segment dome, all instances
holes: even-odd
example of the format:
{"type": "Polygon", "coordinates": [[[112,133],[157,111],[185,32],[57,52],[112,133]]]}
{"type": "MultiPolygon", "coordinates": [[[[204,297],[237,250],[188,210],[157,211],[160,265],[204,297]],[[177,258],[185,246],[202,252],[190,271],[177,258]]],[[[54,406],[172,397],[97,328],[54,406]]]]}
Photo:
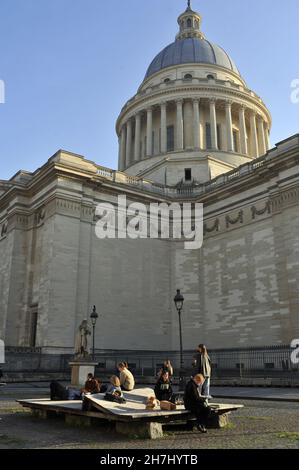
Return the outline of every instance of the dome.
{"type": "Polygon", "coordinates": [[[158,54],[152,62],[149,67],[146,74],[145,79],[162,70],[169,67],[184,64],[194,63],[201,64],[211,64],[223,67],[240,75],[240,74],[235,64],[227,53],[219,46],[215,45],[203,38],[194,37],[190,38],[179,39],[169,45],[158,54]]]}

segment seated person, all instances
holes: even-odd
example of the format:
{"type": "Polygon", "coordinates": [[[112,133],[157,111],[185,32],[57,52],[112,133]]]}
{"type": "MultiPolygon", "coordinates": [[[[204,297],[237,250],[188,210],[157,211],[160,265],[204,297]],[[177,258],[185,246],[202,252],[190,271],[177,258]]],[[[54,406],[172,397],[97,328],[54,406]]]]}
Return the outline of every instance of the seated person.
{"type": "Polygon", "coordinates": [[[123,397],[123,394],[121,388],[120,380],[117,376],[113,375],[110,379],[110,383],[107,388],[106,393],[115,394],[121,397],[123,397]]]}
{"type": "Polygon", "coordinates": [[[73,388],[65,387],[56,381],[51,382],[50,387],[51,401],[67,400],[81,400],[83,395],[88,394],[96,394],[100,392],[100,386],[99,381],[94,378],[93,374],[88,374],[86,383],[84,388],[80,390],[73,388]]]}
{"type": "Polygon", "coordinates": [[[94,374],[89,373],[87,377],[87,380],[83,389],[81,389],[81,394],[96,394],[100,393],[100,389],[101,387],[99,381],[92,375],[94,374]]]}
{"type": "Polygon", "coordinates": [[[207,432],[206,426],[210,412],[210,408],[207,404],[206,397],[201,395],[202,387],[205,381],[203,374],[198,374],[190,380],[186,387],[184,399],[185,409],[190,411],[196,416],[197,420],[197,427],[200,432],[205,433],[207,432]]]}
{"type": "Polygon", "coordinates": [[[121,363],[118,365],[118,369],[120,373],[120,379],[121,389],[125,391],[131,391],[134,389],[135,385],[135,380],[133,374],[129,371],[127,367],[127,363],[121,363]]]}
{"type": "Polygon", "coordinates": [[[173,393],[173,392],[169,376],[169,373],[166,371],[164,371],[161,376],[158,380],[155,387],[155,392],[156,398],[160,401],[171,401],[173,393]]]}

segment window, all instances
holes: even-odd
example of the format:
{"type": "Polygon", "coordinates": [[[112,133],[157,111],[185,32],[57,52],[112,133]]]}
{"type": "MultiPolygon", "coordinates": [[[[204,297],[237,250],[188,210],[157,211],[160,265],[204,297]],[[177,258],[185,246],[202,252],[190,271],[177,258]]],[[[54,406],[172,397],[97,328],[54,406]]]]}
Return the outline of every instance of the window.
{"type": "Polygon", "coordinates": [[[38,315],[38,307],[36,306],[32,307],[31,308],[30,329],[30,347],[36,347],[37,335],[38,315]]]}
{"type": "Polygon", "coordinates": [[[221,126],[219,123],[217,126],[217,137],[218,145],[218,149],[221,150],[222,146],[221,131],[221,126]]]}
{"type": "Polygon", "coordinates": [[[239,152],[238,137],[238,132],[237,130],[233,130],[233,138],[234,152],[239,152]]]}
{"type": "Polygon", "coordinates": [[[212,149],[212,145],[211,132],[211,127],[210,123],[206,123],[206,149],[212,149]]]}
{"type": "Polygon", "coordinates": [[[187,21],[187,28],[191,28],[192,26],[192,20],[189,18],[187,21]]]}
{"type": "Polygon", "coordinates": [[[193,78],[194,77],[190,74],[186,74],[184,77],[184,80],[192,80],[193,78]]]}
{"type": "Polygon", "coordinates": [[[212,80],[216,79],[215,78],[215,76],[211,74],[208,74],[207,77],[207,79],[212,80]]]}
{"type": "Polygon", "coordinates": [[[155,153],[155,134],[153,130],[152,135],[152,155],[156,154],[155,153]]]}
{"type": "Polygon", "coordinates": [[[185,169],[185,181],[188,182],[192,181],[192,169],[185,169]]]}
{"type": "Polygon", "coordinates": [[[169,82],[171,81],[170,78],[166,78],[164,81],[165,84],[171,83],[169,82]]]}
{"type": "Polygon", "coordinates": [[[168,126],[167,129],[167,152],[174,151],[174,126],[168,126]]]}

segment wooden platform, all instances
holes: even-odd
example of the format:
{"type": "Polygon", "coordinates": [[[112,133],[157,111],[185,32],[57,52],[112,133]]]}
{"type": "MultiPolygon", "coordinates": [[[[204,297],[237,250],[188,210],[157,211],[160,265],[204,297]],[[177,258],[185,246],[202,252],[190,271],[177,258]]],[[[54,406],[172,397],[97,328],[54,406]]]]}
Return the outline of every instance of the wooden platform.
{"type": "MultiPolygon", "coordinates": [[[[149,411],[145,409],[145,402],[148,397],[153,395],[153,389],[140,389],[124,394],[127,403],[122,405],[104,400],[104,394],[100,394],[87,397],[89,411],[82,411],[82,401],[50,401],[47,399],[17,400],[24,408],[30,408],[33,414],[40,418],[47,419],[57,415],[64,415],[66,423],[74,425],[92,426],[95,420],[102,420],[115,422],[117,431],[128,436],[132,435],[151,439],[158,438],[163,436],[163,424],[170,424],[178,422],[186,422],[190,421],[194,418],[190,412],[185,410],[184,406],[178,406],[176,411],[165,411],[157,410],[149,411]]],[[[212,413],[209,427],[216,428],[225,427],[228,423],[228,415],[232,412],[237,410],[243,408],[243,405],[236,405],[211,403],[212,413]]]]}

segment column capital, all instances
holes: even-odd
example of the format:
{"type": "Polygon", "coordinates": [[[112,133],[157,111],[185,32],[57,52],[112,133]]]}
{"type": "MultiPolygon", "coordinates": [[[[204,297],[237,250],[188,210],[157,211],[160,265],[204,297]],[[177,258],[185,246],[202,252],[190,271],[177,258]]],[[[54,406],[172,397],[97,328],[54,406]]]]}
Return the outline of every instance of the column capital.
{"type": "Polygon", "coordinates": [[[141,111],[139,111],[135,113],[134,116],[135,119],[140,118],[141,118],[141,111]]]}
{"type": "Polygon", "coordinates": [[[216,105],[217,99],[215,98],[210,98],[209,100],[209,104],[212,105],[216,105]]]}
{"type": "Polygon", "coordinates": [[[175,101],[177,105],[183,105],[184,101],[184,99],[176,99],[175,101]]]}
{"type": "Polygon", "coordinates": [[[232,100],[225,100],[225,104],[226,108],[231,108],[234,103],[234,101],[232,100]]]}
{"type": "Polygon", "coordinates": [[[152,112],[153,110],[153,106],[151,105],[147,107],[146,108],[146,112],[152,112]]]}
{"type": "Polygon", "coordinates": [[[258,122],[262,122],[263,124],[264,120],[264,119],[261,115],[257,114],[256,117],[258,122]]]}
{"type": "Polygon", "coordinates": [[[167,101],[164,101],[160,102],[160,107],[163,108],[165,107],[165,109],[167,105],[167,101]]]}
{"type": "Polygon", "coordinates": [[[193,101],[194,104],[199,104],[201,100],[201,98],[194,98],[193,101]]]}

